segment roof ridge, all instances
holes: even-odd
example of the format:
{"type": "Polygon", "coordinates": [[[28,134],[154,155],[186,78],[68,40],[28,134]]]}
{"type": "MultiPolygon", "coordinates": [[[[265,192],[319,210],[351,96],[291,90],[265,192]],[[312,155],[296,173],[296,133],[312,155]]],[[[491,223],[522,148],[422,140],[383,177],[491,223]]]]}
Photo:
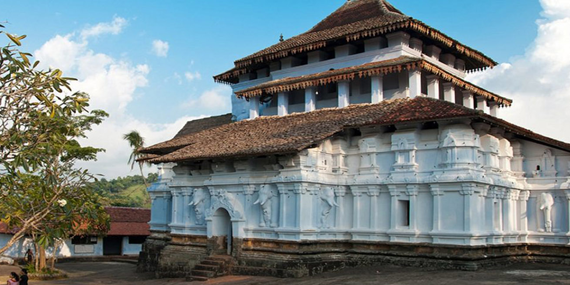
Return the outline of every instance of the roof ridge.
{"type": "Polygon", "coordinates": [[[307,34],[347,25],[357,22],[372,18],[383,17],[402,17],[411,18],[404,14],[385,0],[348,0],[344,4],[315,25],[309,30],[302,34],[307,34]],[[378,10],[374,10],[374,6],[380,9],[378,10]],[[366,9],[362,9],[364,6],[366,9]]]}

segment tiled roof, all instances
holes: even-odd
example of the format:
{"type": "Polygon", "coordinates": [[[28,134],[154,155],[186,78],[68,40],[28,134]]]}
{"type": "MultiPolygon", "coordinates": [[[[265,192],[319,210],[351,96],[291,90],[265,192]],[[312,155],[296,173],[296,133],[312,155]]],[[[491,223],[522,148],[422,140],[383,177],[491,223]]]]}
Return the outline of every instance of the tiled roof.
{"type": "Polygon", "coordinates": [[[396,31],[403,30],[420,35],[428,40],[445,47],[449,48],[458,54],[465,60],[467,70],[476,70],[494,66],[496,62],[483,54],[462,44],[439,31],[428,26],[420,21],[414,19],[403,14],[384,0],[353,0],[347,2],[341,7],[315,26],[311,30],[281,42],[250,55],[236,61],[234,68],[214,77],[217,82],[235,83],[238,76],[251,71],[251,67],[260,63],[266,63],[300,53],[321,49],[329,45],[336,45],[339,40],[349,42],[369,38],[396,31]]]}
{"type": "Polygon", "coordinates": [[[194,133],[207,129],[230,123],[232,122],[232,113],[222,115],[209,117],[206,118],[189,121],[184,126],[175,136],[175,138],[194,133]]]}
{"type": "Polygon", "coordinates": [[[344,80],[352,80],[357,76],[361,78],[398,72],[402,70],[413,70],[415,69],[424,70],[437,75],[447,81],[453,82],[455,85],[473,92],[474,94],[482,96],[489,100],[493,101],[505,106],[510,106],[513,101],[483,89],[449,73],[438,67],[422,59],[403,56],[398,58],[382,61],[363,64],[358,66],[354,66],[296,77],[289,77],[270,81],[245,89],[234,92],[239,97],[251,97],[260,96],[264,94],[275,94],[279,92],[288,92],[293,90],[302,89],[315,86],[324,85],[344,80]]]}
{"type": "Polygon", "coordinates": [[[166,142],[153,145],[144,149],[147,155],[137,161],[147,161],[157,157],[157,154],[162,154],[165,151],[169,151],[174,150],[170,148],[176,148],[182,145],[175,142],[188,135],[212,128],[231,123],[232,121],[232,113],[222,115],[209,117],[201,119],[196,120],[188,121],[185,125],[175,136],[172,140],[166,142]],[[161,150],[157,153],[153,153],[152,150],[161,150]]]}
{"type": "Polygon", "coordinates": [[[109,214],[111,223],[110,222],[111,227],[107,234],[110,236],[146,236],[150,235],[150,228],[148,224],[150,220],[150,209],[122,207],[106,207],[105,210],[109,214]]]}
{"type": "Polygon", "coordinates": [[[211,159],[244,158],[254,156],[294,153],[311,146],[349,127],[358,127],[368,125],[390,125],[409,122],[425,122],[449,119],[468,118],[486,122],[503,128],[519,136],[565,150],[570,151],[570,144],[548,138],[478,111],[445,101],[423,97],[417,97],[413,99],[400,99],[386,100],[376,104],[363,104],[353,105],[343,108],[332,108],[303,113],[297,113],[285,116],[276,116],[260,117],[253,120],[247,120],[225,125],[171,140],[143,150],[143,152],[161,153],[161,149],[177,149],[150,161],[154,163],[169,162],[192,161],[211,159]]]}

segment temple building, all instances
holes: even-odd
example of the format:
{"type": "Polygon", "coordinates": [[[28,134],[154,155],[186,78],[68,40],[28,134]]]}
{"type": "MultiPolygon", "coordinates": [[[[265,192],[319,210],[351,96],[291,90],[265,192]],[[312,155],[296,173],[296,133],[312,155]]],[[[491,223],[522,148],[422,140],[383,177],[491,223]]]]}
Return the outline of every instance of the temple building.
{"type": "Polygon", "coordinates": [[[139,263],[139,270],[156,271],[159,276],[209,275],[203,260],[226,254],[234,274],[263,274],[288,277],[311,275],[348,266],[385,262],[451,268],[474,269],[504,262],[535,260],[555,262],[570,257],[570,144],[545,137],[501,119],[500,109],[511,105],[513,101],[466,81],[466,73],[495,67],[496,61],[419,21],[405,15],[385,0],[349,0],[344,5],[306,32],[235,61],[233,68],[214,77],[215,81],[232,86],[232,113],[189,122],[173,139],[143,149],[151,162],[159,165],[162,179],[148,189],[152,199],[151,235],[144,244],[139,263]]]}

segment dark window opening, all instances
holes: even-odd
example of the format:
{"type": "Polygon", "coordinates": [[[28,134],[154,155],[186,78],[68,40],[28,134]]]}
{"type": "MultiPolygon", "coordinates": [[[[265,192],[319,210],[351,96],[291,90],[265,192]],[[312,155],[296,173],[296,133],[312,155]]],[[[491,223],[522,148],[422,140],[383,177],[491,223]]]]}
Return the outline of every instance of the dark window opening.
{"type": "Polygon", "coordinates": [[[97,244],[97,237],[95,236],[74,236],[72,239],[72,244],[97,244]]]}
{"type": "Polygon", "coordinates": [[[141,244],[145,242],[146,238],[146,236],[129,236],[129,244],[141,244]]]}

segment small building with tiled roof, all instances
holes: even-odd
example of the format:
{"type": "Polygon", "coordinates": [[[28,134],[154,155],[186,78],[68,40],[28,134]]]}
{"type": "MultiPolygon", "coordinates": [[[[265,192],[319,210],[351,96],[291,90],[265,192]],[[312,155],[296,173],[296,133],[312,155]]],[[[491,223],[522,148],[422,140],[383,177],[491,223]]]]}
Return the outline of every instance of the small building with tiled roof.
{"type": "Polygon", "coordinates": [[[567,245],[570,241],[570,144],[552,139],[500,119],[499,108],[510,106],[514,101],[465,80],[467,73],[496,66],[495,61],[417,20],[405,15],[385,0],[349,0],[344,5],[306,32],[235,61],[233,68],[214,77],[215,81],[232,86],[232,114],[192,121],[175,137],[142,150],[161,170],[161,180],[148,189],[152,199],[151,235],[144,244],[138,269],[154,271],[163,276],[188,275],[206,256],[223,254],[235,258],[233,273],[285,276],[304,276],[344,267],[380,262],[471,269],[509,260],[559,260],[570,257],[567,245]]]}
{"type": "MultiPolygon", "coordinates": [[[[110,230],[103,236],[76,236],[61,241],[58,245],[56,252],[56,258],[77,258],[110,256],[137,256],[142,249],[142,245],[146,239],[150,234],[149,222],[151,213],[150,209],[125,207],[106,207],[105,210],[109,216],[110,220],[110,230]]],[[[30,249],[34,252],[34,247],[30,237],[25,237],[5,252],[4,255],[17,259],[24,258],[27,250],[30,249]]],[[[5,223],[0,223],[0,245],[7,243],[14,232],[7,228],[5,223]]],[[[53,254],[53,248],[46,249],[48,255],[53,254]]]]}

